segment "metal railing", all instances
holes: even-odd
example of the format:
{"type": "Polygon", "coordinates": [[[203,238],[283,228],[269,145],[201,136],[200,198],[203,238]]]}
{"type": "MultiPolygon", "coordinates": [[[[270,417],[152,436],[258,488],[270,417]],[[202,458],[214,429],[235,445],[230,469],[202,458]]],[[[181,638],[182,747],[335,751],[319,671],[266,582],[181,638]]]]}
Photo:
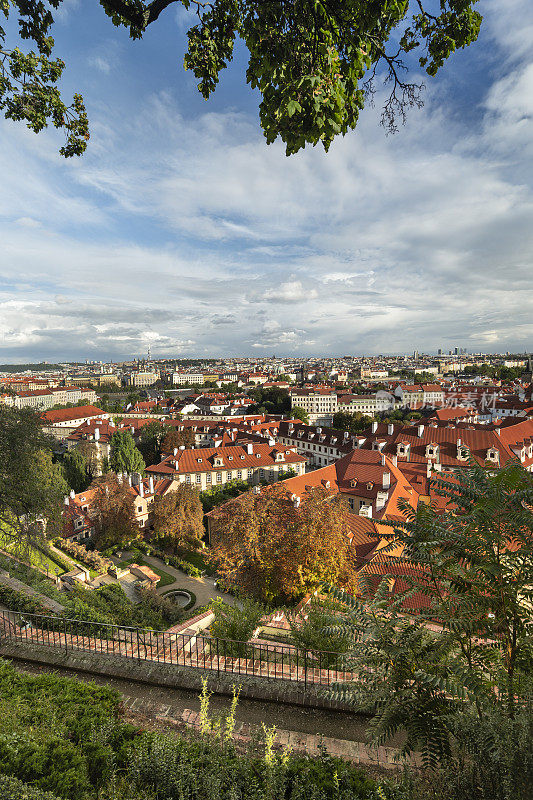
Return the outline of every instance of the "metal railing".
{"type": "Polygon", "coordinates": [[[290,644],[228,640],[194,632],[180,633],[166,633],[147,629],[68,619],[50,615],[33,614],[6,610],[0,613],[0,636],[3,641],[29,643],[61,650],[66,653],[78,651],[118,656],[142,662],[154,662],[197,669],[297,682],[304,686],[313,685],[329,686],[337,682],[352,681],[354,676],[346,667],[345,656],[333,652],[304,650],[290,644]]]}

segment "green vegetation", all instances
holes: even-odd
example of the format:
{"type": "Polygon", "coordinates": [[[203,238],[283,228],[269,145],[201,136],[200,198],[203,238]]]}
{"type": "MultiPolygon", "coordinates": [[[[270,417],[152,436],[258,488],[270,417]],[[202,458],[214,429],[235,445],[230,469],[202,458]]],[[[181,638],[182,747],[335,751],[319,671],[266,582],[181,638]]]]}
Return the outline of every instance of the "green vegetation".
{"type": "Polygon", "coordinates": [[[250,491],[250,486],[246,481],[242,480],[234,479],[219,487],[214,487],[210,489],[200,492],[200,500],[202,504],[204,515],[216,507],[223,504],[245,492],[250,491]]]}
{"type": "Polygon", "coordinates": [[[231,738],[235,724],[236,694],[227,713],[217,719],[209,717],[209,693],[204,690],[201,697],[201,734],[148,733],[120,721],[120,695],[114,690],[50,674],[35,676],[19,673],[6,662],[0,660],[0,794],[4,800],[162,800],[279,800],[375,800],[375,784],[360,768],[326,755],[314,759],[273,751],[273,730],[265,730],[244,753],[237,750],[231,738]]]}
{"type": "Polygon", "coordinates": [[[343,412],[338,412],[333,415],[333,429],[345,431],[355,434],[360,433],[371,426],[373,419],[372,417],[365,415],[360,412],[351,413],[343,412]]]}
{"type": "Polygon", "coordinates": [[[266,607],[262,604],[241,595],[236,605],[231,605],[218,598],[212,600],[210,606],[216,617],[210,627],[210,635],[226,641],[220,643],[224,653],[228,655],[240,657],[245,655],[247,649],[246,644],[266,612],[266,607]]]}
{"type": "Polygon", "coordinates": [[[427,764],[433,766],[452,757],[454,730],[472,713],[484,725],[497,729],[528,713],[533,684],[533,642],[531,617],[533,560],[533,476],[514,461],[496,473],[489,473],[472,461],[469,468],[456,473],[453,482],[444,478],[433,481],[435,492],[450,500],[454,511],[439,513],[423,503],[415,510],[405,506],[406,523],[390,522],[396,536],[393,546],[404,545],[404,556],[389,559],[388,570],[402,576],[405,588],[391,595],[389,576],[383,579],[372,598],[366,601],[334,590],[332,595],[344,604],[335,629],[352,639],[346,667],[357,675],[357,681],[333,689],[333,696],[351,699],[356,707],[373,715],[371,730],[375,742],[382,745],[395,731],[405,731],[404,752],[421,749],[427,764]],[[438,619],[441,627],[428,625],[438,619]]]}
{"type": "Polygon", "coordinates": [[[27,613],[44,614],[50,614],[49,610],[40,602],[38,598],[30,596],[24,593],[1,584],[0,585],[0,603],[5,606],[10,610],[27,613]]]}
{"type": "Polygon", "coordinates": [[[61,603],[65,600],[65,594],[56,589],[55,584],[35,569],[8,557],[0,553],[0,568],[6,570],[13,577],[30,586],[37,591],[58,602],[61,603]]]}
{"type": "Polygon", "coordinates": [[[294,406],[290,411],[290,417],[294,419],[298,419],[305,424],[309,424],[309,416],[307,412],[304,408],[298,406],[294,406]]]}
{"type": "Polygon", "coordinates": [[[126,473],[131,474],[135,472],[144,473],[145,467],[145,463],[140,452],[135,445],[132,435],[129,431],[119,431],[115,432],[111,438],[111,446],[110,467],[116,473],[126,473]]]}
{"type": "Polygon", "coordinates": [[[250,406],[247,413],[261,413],[284,414],[286,415],[291,413],[291,405],[289,392],[285,389],[275,387],[267,388],[258,387],[249,391],[249,395],[254,401],[254,405],[250,406]]]}

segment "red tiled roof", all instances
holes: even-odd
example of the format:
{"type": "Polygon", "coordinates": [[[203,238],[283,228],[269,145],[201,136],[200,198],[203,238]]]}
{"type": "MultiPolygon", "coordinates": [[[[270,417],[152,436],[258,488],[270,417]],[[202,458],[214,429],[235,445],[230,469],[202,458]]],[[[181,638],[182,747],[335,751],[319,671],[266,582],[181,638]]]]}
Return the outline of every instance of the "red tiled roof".
{"type": "Polygon", "coordinates": [[[69,408],[45,411],[41,415],[42,422],[55,423],[79,419],[82,419],[86,417],[107,416],[103,410],[91,405],[90,405],[73,408],[69,408]]]}
{"type": "Polygon", "coordinates": [[[248,454],[246,446],[234,446],[178,450],[178,454],[169,456],[159,464],[147,467],[146,472],[157,474],[179,474],[209,472],[219,469],[228,470],[235,470],[256,467],[270,466],[276,464],[292,464],[305,462],[307,459],[284,446],[279,444],[273,445],[257,443],[253,445],[253,452],[248,454]],[[217,467],[213,464],[216,458],[222,459],[222,465],[217,467]],[[277,453],[283,454],[283,461],[276,461],[275,457],[277,453]]]}

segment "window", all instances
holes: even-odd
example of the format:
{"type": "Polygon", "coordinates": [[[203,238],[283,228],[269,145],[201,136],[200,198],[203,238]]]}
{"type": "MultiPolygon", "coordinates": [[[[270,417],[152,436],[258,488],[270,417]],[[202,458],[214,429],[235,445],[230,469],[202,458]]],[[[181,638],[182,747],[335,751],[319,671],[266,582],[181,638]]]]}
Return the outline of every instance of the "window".
{"type": "Polygon", "coordinates": [[[233,478],[233,472],[229,471],[227,474],[227,479],[230,480],[233,478]]]}
{"type": "Polygon", "coordinates": [[[252,469],[248,469],[247,474],[248,479],[251,479],[253,476],[253,471],[252,469]]]}
{"type": "Polygon", "coordinates": [[[222,474],[221,472],[217,472],[216,475],[216,483],[222,483],[222,474]]]}
{"type": "Polygon", "coordinates": [[[233,456],[229,456],[228,459],[230,461],[234,460],[233,459],[233,456]]]}
{"type": "Polygon", "coordinates": [[[211,473],[208,473],[206,477],[207,484],[212,482],[212,478],[211,473]]]}
{"type": "Polygon", "coordinates": [[[137,508],[137,512],[140,513],[142,513],[142,506],[138,506],[137,508]]]}
{"type": "Polygon", "coordinates": [[[191,483],[191,475],[189,474],[187,474],[185,478],[186,483],[191,483]]]}
{"type": "Polygon", "coordinates": [[[260,477],[263,478],[264,476],[264,469],[260,469],[260,477]]]}
{"type": "Polygon", "coordinates": [[[201,474],[196,474],[195,479],[196,483],[201,483],[201,474]]]}
{"type": "Polygon", "coordinates": [[[242,470],[238,470],[237,473],[237,477],[238,479],[242,479],[242,470]]]}

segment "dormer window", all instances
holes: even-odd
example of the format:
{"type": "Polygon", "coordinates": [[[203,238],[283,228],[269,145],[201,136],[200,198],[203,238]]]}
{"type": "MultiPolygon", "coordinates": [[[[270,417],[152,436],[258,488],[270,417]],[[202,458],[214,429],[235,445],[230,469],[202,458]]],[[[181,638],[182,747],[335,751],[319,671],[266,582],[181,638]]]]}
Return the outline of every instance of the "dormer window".
{"type": "Polygon", "coordinates": [[[229,456],[228,459],[230,461],[234,460],[233,459],[233,456],[229,456]]]}
{"type": "Polygon", "coordinates": [[[499,462],[499,452],[497,449],[493,448],[489,448],[487,452],[487,460],[495,462],[499,462]]]}
{"type": "Polygon", "coordinates": [[[203,460],[201,457],[196,459],[197,461],[197,463],[202,463],[202,459],[203,460]]]}
{"type": "Polygon", "coordinates": [[[246,458],[244,457],[246,456],[242,455],[240,456],[241,460],[243,460],[246,458]]]}
{"type": "Polygon", "coordinates": [[[371,491],[373,487],[373,483],[372,482],[368,482],[366,486],[367,490],[370,491],[371,491]]]}
{"type": "Polygon", "coordinates": [[[439,453],[439,448],[437,444],[431,443],[426,446],[426,457],[429,458],[437,458],[439,453]]]}
{"type": "Polygon", "coordinates": [[[355,480],[351,480],[350,482],[350,486],[351,488],[355,488],[357,485],[357,481],[355,480]]]}
{"type": "Polygon", "coordinates": [[[257,453],[256,455],[256,459],[260,459],[261,458],[261,454],[257,453]]]}
{"type": "Polygon", "coordinates": [[[218,467],[223,466],[223,460],[220,458],[215,458],[214,461],[214,466],[218,467]]]}
{"type": "Polygon", "coordinates": [[[406,442],[402,442],[397,444],[397,455],[400,456],[408,456],[410,447],[409,443],[406,442]]]}

